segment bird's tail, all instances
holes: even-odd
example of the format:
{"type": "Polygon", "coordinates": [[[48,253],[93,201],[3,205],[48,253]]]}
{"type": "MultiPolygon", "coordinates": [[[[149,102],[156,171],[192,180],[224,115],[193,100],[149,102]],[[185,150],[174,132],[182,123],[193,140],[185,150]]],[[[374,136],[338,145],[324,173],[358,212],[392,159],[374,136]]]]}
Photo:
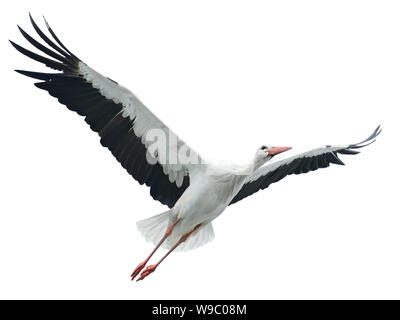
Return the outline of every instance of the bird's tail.
{"type": "Polygon", "coordinates": [[[138,221],[136,224],[139,231],[145,239],[147,241],[156,244],[159,242],[165,233],[169,224],[170,212],[172,211],[170,210],[162,213],[143,220],[138,221]]]}
{"type": "MultiPolygon", "coordinates": [[[[145,239],[146,241],[151,242],[155,245],[157,245],[164,235],[168,227],[172,221],[171,220],[174,216],[170,214],[171,210],[168,211],[137,222],[137,227],[139,231],[145,239]]],[[[177,247],[175,251],[185,251],[197,248],[213,240],[214,236],[213,228],[211,222],[210,222],[200,228],[196,231],[183,243],[177,247]]],[[[168,250],[172,248],[183,235],[179,232],[179,228],[174,228],[171,235],[164,242],[162,246],[163,248],[168,250]]]]}

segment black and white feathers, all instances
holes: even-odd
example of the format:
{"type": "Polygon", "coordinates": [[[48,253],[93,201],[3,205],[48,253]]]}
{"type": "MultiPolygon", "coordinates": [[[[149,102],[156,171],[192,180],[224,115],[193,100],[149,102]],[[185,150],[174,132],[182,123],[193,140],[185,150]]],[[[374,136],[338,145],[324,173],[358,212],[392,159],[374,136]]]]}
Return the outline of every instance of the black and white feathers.
{"type": "MultiPolygon", "coordinates": [[[[150,187],[151,197],[172,208],[190,184],[190,174],[196,170],[197,166],[190,163],[181,162],[176,158],[170,161],[169,155],[182,148],[196,158],[198,164],[203,162],[202,158],[179,138],[127,89],[110,79],[101,75],[83,62],[64,46],[46,21],[46,26],[53,40],[44,33],[30,16],[32,26],[43,43],[36,40],[18,26],[24,38],[34,47],[44,54],[37,54],[11,41],[12,45],[20,52],[30,58],[58,71],[54,73],[45,73],[20,70],[15,70],[26,76],[39,80],[35,86],[46,91],[71,110],[84,117],[91,129],[100,135],[102,145],[108,148],[125,169],[141,184],[145,184],[150,187]],[[167,138],[162,148],[154,149],[149,154],[149,147],[152,142],[148,134],[151,130],[158,130],[164,133],[167,138]],[[147,161],[149,156],[153,159],[151,163],[147,161]],[[172,135],[177,139],[168,139],[172,135]]],[[[315,148],[299,153],[288,152],[273,159],[247,177],[246,182],[230,203],[230,205],[260,190],[264,189],[288,175],[305,173],[327,167],[331,164],[343,165],[338,154],[358,154],[357,150],[373,142],[382,130],[378,127],[366,140],[356,144],[315,148]]]]}
{"type": "Polygon", "coordinates": [[[172,207],[189,185],[190,164],[183,164],[170,161],[168,157],[172,151],[183,146],[201,161],[201,158],[180,139],[128,90],[112,80],[103,76],[85,64],[63,45],[46,21],[46,26],[53,40],[44,33],[30,16],[32,26],[44,44],[36,40],[18,26],[24,38],[33,46],[46,55],[37,54],[11,41],[10,42],[18,51],[32,59],[41,63],[52,69],[59,71],[55,73],[45,73],[20,70],[15,70],[26,76],[39,80],[35,86],[46,91],[69,109],[84,117],[92,130],[98,132],[101,138],[100,142],[103,146],[108,148],[125,169],[141,184],[145,184],[150,187],[150,193],[153,198],[168,206],[172,207]],[[150,155],[147,149],[151,143],[147,134],[152,130],[158,130],[165,133],[166,138],[164,148],[154,149],[150,155]],[[154,161],[150,163],[145,159],[151,155],[154,161]],[[168,139],[172,134],[176,139],[168,139]]]}
{"type": "Polygon", "coordinates": [[[354,144],[333,146],[329,145],[317,148],[313,148],[299,153],[298,151],[290,152],[286,152],[274,158],[265,165],[257,170],[247,178],[246,182],[242,188],[232,201],[231,204],[239,201],[253,194],[258,191],[266,188],[271,184],[279,181],[288,175],[295,174],[301,174],[331,166],[329,164],[344,165],[338,154],[353,155],[360,153],[357,150],[374,142],[376,137],[380,134],[381,130],[379,125],[368,138],[358,143],[354,144]]]}

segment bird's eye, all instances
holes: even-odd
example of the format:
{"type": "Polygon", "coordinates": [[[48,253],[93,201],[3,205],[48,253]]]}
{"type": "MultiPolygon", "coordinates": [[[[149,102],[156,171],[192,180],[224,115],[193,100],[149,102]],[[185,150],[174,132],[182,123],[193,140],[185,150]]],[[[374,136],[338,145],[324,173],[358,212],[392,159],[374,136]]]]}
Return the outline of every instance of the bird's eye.
{"type": "Polygon", "coordinates": [[[268,148],[266,146],[262,146],[261,149],[262,150],[266,150],[268,148]]]}

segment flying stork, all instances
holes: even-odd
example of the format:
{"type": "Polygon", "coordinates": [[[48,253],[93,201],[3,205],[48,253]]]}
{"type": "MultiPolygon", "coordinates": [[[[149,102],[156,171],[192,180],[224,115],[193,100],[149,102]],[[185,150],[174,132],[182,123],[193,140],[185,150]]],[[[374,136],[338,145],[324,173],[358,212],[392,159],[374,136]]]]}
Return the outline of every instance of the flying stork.
{"type": "Polygon", "coordinates": [[[258,148],[250,162],[245,165],[223,165],[204,160],[198,153],[179,138],[160,120],[133,94],[127,89],[92,69],[65,47],[45,20],[46,27],[53,40],[40,29],[30,15],[31,24],[44,43],[40,43],[18,26],[24,38],[32,45],[48,57],[30,51],[11,41],[12,45],[21,53],[59,72],[47,73],[17,70],[20,74],[39,80],[35,86],[46,91],[69,109],[84,117],[91,129],[99,134],[101,144],[108,148],[129,174],[141,184],[148,185],[152,198],[168,206],[169,210],[144,220],[137,222],[138,229],[146,240],[154,243],[155,247],[148,257],[132,272],[131,279],[142,280],[154,271],[165,258],[174,250],[187,250],[199,247],[211,241],[214,236],[212,220],[219,216],[227,207],[263,189],[289,175],[305,173],[327,167],[331,164],[344,165],[337,155],[353,155],[359,153],[359,149],[372,143],[381,131],[379,125],[368,138],[356,144],[338,145],[326,145],[301,151],[296,151],[290,147],[281,147],[265,145],[258,148]],[[159,262],[142,270],[160,245],[169,250],[159,262]],[[166,137],[161,143],[155,144],[154,133],[160,134],[166,137]]]}

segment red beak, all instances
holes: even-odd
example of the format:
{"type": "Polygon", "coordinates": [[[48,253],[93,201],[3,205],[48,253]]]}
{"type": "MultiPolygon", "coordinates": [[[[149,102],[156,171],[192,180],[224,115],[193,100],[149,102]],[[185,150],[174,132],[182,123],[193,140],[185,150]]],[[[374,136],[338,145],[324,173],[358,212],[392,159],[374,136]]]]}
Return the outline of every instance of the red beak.
{"type": "Polygon", "coordinates": [[[268,156],[269,155],[273,156],[278,154],[289,150],[293,148],[291,147],[271,147],[273,148],[269,148],[268,152],[268,156]]]}

